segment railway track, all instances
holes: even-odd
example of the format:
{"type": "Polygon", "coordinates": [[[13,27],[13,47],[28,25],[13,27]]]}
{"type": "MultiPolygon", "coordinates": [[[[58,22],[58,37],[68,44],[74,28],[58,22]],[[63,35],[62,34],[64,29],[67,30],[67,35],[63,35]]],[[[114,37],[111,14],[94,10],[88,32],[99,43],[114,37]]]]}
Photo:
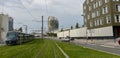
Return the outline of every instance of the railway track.
{"type": "Polygon", "coordinates": [[[35,57],[36,58],[65,58],[61,51],[59,49],[56,45],[54,41],[53,40],[49,40],[48,38],[49,42],[46,41],[45,45],[42,47],[35,57]],[[46,55],[48,54],[52,56],[50,56],[46,55]],[[44,55],[44,56],[43,57],[43,55],[44,55]]]}
{"type": "Polygon", "coordinates": [[[0,57],[9,58],[25,58],[23,57],[28,58],[65,58],[65,56],[64,55],[56,45],[54,40],[46,39],[45,39],[43,43],[40,43],[43,41],[41,39],[41,42],[39,40],[36,40],[32,42],[27,43],[22,45],[10,46],[4,46],[1,48],[0,49],[1,50],[0,53],[3,53],[1,54],[0,55],[0,57]]]}
{"type": "Polygon", "coordinates": [[[39,55],[40,57],[43,51],[44,53],[44,50],[47,46],[46,45],[46,43],[39,51],[34,58],[39,58],[39,55]]]}
{"type": "Polygon", "coordinates": [[[60,51],[63,54],[63,56],[65,56],[65,58],[69,58],[69,56],[62,50],[62,48],[59,47],[56,42],[52,40],[54,49],[53,51],[54,51],[54,56],[55,56],[55,58],[60,58],[60,54],[57,52],[57,50],[60,51]],[[57,49],[57,50],[56,50],[57,49]]]}

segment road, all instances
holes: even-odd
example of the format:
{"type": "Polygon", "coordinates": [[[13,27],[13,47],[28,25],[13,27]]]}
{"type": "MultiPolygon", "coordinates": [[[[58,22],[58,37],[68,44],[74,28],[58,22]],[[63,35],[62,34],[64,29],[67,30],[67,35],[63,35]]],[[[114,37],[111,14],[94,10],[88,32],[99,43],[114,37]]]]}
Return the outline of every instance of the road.
{"type": "Polygon", "coordinates": [[[89,44],[77,42],[73,41],[72,43],[76,44],[77,45],[78,45],[89,48],[96,50],[105,52],[117,55],[120,55],[120,47],[115,47],[105,46],[93,44],[89,44]]]}

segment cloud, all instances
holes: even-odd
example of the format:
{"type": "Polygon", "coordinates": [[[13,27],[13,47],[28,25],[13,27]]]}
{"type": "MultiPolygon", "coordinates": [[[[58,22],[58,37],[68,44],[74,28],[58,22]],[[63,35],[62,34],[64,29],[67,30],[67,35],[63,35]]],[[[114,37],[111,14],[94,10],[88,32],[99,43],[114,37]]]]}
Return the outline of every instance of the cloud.
{"type": "MultiPolygon", "coordinates": [[[[30,28],[38,29],[42,28],[37,26],[41,26],[41,22],[37,23],[39,22],[33,22],[33,20],[41,20],[41,16],[44,15],[44,20],[46,21],[44,25],[45,25],[46,28],[47,26],[48,15],[49,16],[54,16],[58,18],[60,25],[59,23],[61,29],[63,27],[67,27],[67,28],[71,26],[73,26],[77,23],[79,23],[81,26],[83,23],[83,21],[81,15],[83,12],[82,5],[84,1],[85,0],[46,0],[46,2],[45,4],[45,0],[21,0],[22,1],[23,5],[21,5],[21,4],[20,0],[2,0],[0,1],[0,5],[1,9],[3,4],[5,5],[4,9],[5,8],[4,12],[9,14],[10,16],[14,17],[14,21],[20,23],[18,22],[23,22],[21,23],[29,25],[30,28]],[[26,8],[26,10],[23,6],[24,5],[26,8]],[[47,8],[46,10],[46,5],[47,3],[47,8]],[[32,13],[32,17],[31,15],[32,13]]],[[[16,28],[19,28],[16,25],[20,25],[16,23],[15,25],[16,28]]],[[[3,11],[1,10],[0,10],[1,12],[3,11]]]]}

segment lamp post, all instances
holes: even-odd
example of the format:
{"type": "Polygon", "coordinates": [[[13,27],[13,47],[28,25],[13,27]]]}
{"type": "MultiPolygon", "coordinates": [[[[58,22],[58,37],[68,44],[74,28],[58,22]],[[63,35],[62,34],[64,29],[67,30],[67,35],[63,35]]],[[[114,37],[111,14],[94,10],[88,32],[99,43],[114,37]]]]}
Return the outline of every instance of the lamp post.
{"type": "MultiPolygon", "coordinates": [[[[85,38],[86,36],[86,42],[88,42],[88,38],[87,27],[86,29],[86,33],[85,38]]],[[[84,14],[81,15],[84,19],[85,15],[84,14]]],[[[84,23],[84,27],[86,25],[85,21],[84,23]]]]}

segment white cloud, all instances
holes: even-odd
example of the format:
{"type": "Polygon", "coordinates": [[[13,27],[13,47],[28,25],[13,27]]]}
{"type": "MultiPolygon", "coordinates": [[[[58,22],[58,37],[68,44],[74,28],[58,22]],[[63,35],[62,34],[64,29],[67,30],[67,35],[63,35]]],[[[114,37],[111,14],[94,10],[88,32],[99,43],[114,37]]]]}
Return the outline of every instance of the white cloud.
{"type": "MultiPolygon", "coordinates": [[[[28,11],[22,6],[19,0],[1,0],[0,2],[0,6],[4,1],[5,7],[6,8],[4,12],[9,13],[10,16],[14,17],[16,23],[17,22],[23,22],[21,23],[26,24],[31,25],[29,26],[33,28],[37,28],[39,29],[37,25],[38,24],[40,26],[42,25],[39,23],[36,23],[32,22],[33,18],[30,14],[31,13],[36,19],[37,17],[37,20],[41,20],[41,16],[44,15],[44,19],[47,20],[48,16],[54,16],[58,18],[60,22],[60,26],[69,27],[72,25],[76,25],[74,24],[77,23],[77,22],[81,24],[83,24],[81,15],[83,12],[82,13],[83,8],[82,10],[82,5],[84,0],[46,0],[47,4],[48,12],[48,14],[46,14],[46,5],[45,0],[22,0],[22,2],[24,5],[28,10],[28,11]],[[29,10],[30,13],[28,13],[29,10]],[[35,23],[35,27],[34,25],[35,23]]],[[[45,22],[46,28],[47,26],[47,22],[45,22]]]]}

